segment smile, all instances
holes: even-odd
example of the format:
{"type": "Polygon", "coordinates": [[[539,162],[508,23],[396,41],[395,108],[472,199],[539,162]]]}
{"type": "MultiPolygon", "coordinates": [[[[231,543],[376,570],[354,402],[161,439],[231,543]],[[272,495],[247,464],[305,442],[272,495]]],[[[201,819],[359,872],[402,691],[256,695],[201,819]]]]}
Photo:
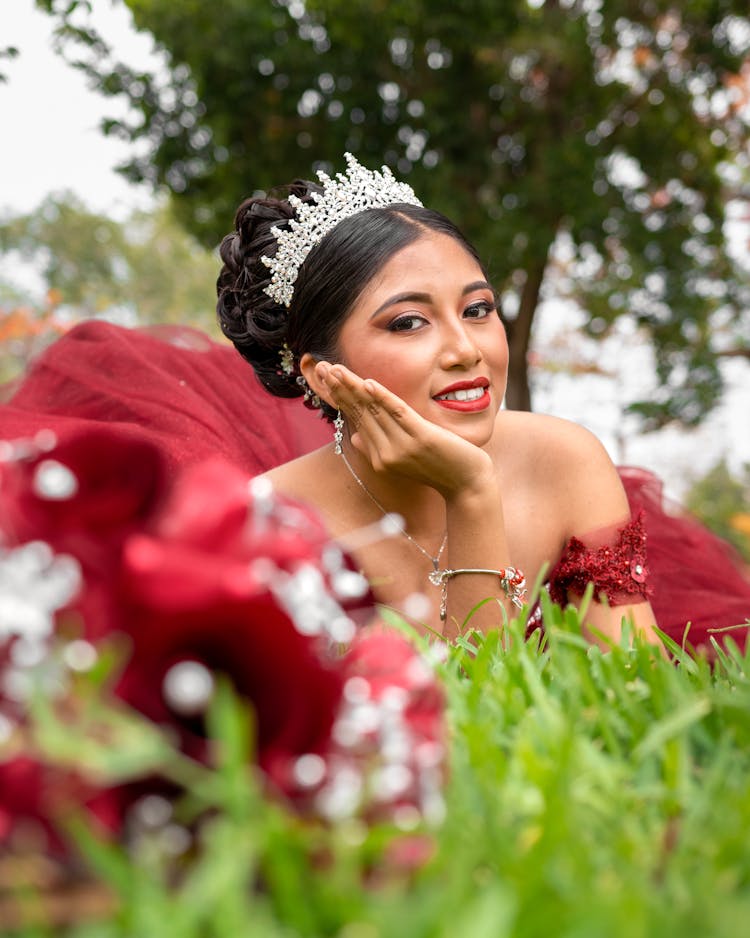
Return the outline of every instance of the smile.
{"type": "Polygon", "coordinates": [[[486,389],[481,387],[464,389],[449,392],[443,395],[439,395],[435,398],[440,401],[476,401],[484,395],[486,389]]]}
{"type": "Polygon", "coordinates": [[[437,404],[443,408],[466,413],[470,413],[482,411],[489,407],[491,400],[489,389],[489,383],[486,378],[478,378],[471,381],[459,382],[445,389],[433,398],[437,404]]]}

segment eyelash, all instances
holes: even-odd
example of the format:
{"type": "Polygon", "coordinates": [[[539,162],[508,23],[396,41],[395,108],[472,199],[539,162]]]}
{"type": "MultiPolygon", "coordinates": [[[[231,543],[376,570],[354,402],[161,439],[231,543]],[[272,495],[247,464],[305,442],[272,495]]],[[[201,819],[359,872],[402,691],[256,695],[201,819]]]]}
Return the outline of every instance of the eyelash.
{"type": "Polygon", "coordinates": [[[465,313],[471,310],[482,310],[485,314],[484,319],[497,309],[496,304],[485,301],[479,301],[468,306],[464,312],[465,313]]]}
{"type": "Polygon", "coordinates": [[[387,327],[390,332],[401,332],[416,331],[416,329],[406,328],[400,328],[403,324],[415,321],[427,322],[423,317],[412,314],[399,317],[390,322],[387,327]]]}
{"type": "MultiPolygon", "coordinates": [[[[418,331],[414,328],[401,328],[402,324],[412,322],[416,320],[426,322],[424,317],[414,314],[408,314],[395,319],[388,324],[388,330],[392,332],[405,332],[418,331]]],[[[480,301],[470,304],[464,311],[464,315],[470,311],[478,310],[483,312],[484,316],[480,317],[476,316],[470,318],[486,318],[497,309],[496,304],[485,301],[480,301]]]]}

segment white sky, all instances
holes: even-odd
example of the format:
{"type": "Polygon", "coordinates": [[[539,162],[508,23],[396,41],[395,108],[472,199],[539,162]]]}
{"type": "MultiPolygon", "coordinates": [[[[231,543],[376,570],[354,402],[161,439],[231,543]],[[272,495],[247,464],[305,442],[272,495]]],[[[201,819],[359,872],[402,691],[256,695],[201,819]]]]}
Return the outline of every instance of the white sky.
{"type": "MultiPolygon", "coordinates": [[[[720,406],[696,430],[686,431],[669,428],[656,433],[640,434],[636,417],[622,415],[624,405],[636,399],[647,399],[654,380],[650,348],[639,340],[631,323],[621,320],[614,335],[603,342],[582,339],[581,345],[588,360],[595,360],[611,377],[537,373],[537,383],[533,397],[535,409],[565,417],[585,426],[599,437],[616,463],[650,468],[663,478],[668,496],[679,498],[693,479],[702,475],[724,456],[735,471],[750,460],[750,363],[737,359],[724,362],[723,369],[727,385],[727,392],[720,406]]],[[[560,310],[560,304],[546,303],[535,331],[542,348],[556,332],[564,334],[576,328],[576,313],[560,310]]]]}
{"type": "MultiPolygon", "coordinates": [[[[127,144],[103,136],[98,127],[101,117],[117,113],[117,105],[112,99],[106,100],[87,87],[85,76],[67,64],[52,49],[52,18],[36,9],[33,0],[0,0],[0,47],[15,45],[21,54],[14,60],[0,59],[0,68],[9,81],[0,85],[0,211],[26,212],[34,208],[50,192],[69,188],[79,194],[93,209],[122,217],[134,208],[152,205],[153,197],[147,188],[130,185],[112,168],[128,156],[127,144]]],[[[148,59],[151,46],[151,38],[136,34],[123,7],[103,0],[94,0],[108,36],[116,37],[118,47],[127,61],[148,59]]]]}
{"type": "MultiPolygon", "coordinates": [[[[137,207],[148,207],[155,200],[149,189],[128,184],[113,168],[129,154],[127,144],[105,138],[97,128],[102,116],[115,114],[117,105],[88,88],[84,77],[65,63],[52,49],[52,19],[35,9],[33,0],[0,0],[0,46],[17,45],[21,56],[0,65],[9,81],[0,85],[0,213],[24,213],[36,207],[48,193],[71,189],[93,209],[121,218],[137,207]]],[[[534,399],[535,408],[583,423],[601,438],[616,461],[652,468],[664,477],[669,493],[680,494],[691,477],[702,474],[724,454],[735,467],[750,460],[750,366],[745,361],[731,361],[726,369],[730,388],[725,404],[698,430],[687,434],[669,431],[639,437],[634,420],[623,420],[620,405],[648,386],[649,359],[647,350],[633,347],[633,339],[625,333],[594,352],[607,367],[620,372],[617,379],[540,375],[534,399]],[[627,370],[622,367],[623,348],[629,346],[627,370]]],[[[153,61],[151,39],[134,33],[127,13],[119,4],[95,0],[97,24],[128,63],[153,61]]],[[[545,305],[536,332],[546,340],[554,332],[575,330],[575,319],[557,304],[545,305]]]]}

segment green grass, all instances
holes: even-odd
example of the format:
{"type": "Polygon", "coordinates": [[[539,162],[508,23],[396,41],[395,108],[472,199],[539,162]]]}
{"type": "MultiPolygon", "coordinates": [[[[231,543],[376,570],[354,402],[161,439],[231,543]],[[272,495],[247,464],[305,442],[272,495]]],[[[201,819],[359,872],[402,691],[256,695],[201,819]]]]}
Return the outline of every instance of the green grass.
{"type": "MultiPolygon", "coordinates": [[[[117,897],[118,907],[106,920],[57,929],[32,928],[11,933],[28,938],[64,934],[76,938],[224,938],[504,938],[621,938],[740,935],[750,917],[750,662],[731,643],[713,667],[674,648],[678,662],[667,661],[647,645],[625,640],[605,653],[583,640],[576,612],[548,608],[546,639],[525,641],[514,623],[502,635],[470,636],[450,649],[447,660],[438,667],[447,692],[451,745],[445,821],[438,827],[410,833],[354,821],[328,828],[301,818],[266,796],[248,758],[251,721],[229,693],[219,693],[212,712],[212,732],[217,740],[218,765],[208,771],[146,747],[163,771],[191,785],[177,815],[183,823],[197,825],[197,842],[187,856],[169,858],[155,836],[142,838],[128,855],[121,846],[106,845],[79,823],[73,832],[91,870],[117,897]],[[432,857],[416,871],[400,869],[392,853],[415,833],[432,839],[432,857]]],[[[76,736],[67,731],[72,752],[76,736]]]]}

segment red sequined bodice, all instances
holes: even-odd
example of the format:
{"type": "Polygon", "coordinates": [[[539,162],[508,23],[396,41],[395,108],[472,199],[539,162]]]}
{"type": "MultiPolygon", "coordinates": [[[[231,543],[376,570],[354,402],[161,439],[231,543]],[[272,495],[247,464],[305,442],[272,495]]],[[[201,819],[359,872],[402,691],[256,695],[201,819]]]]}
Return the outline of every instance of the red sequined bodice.
{"type": "Polygon", "coordinates": [[[567,604],[569,592],[581,596],[589,583],[594,583],[594,595],[598,600],[605,596],[608,603],[613,606],[646,601],[651,592],[648,582],[648,570],[646,556],[646,536],[642,511],[636,517],[614,532],[615,536],[599,546],[590,546],[577,537],[572,537],[566,546],[560,559],[549,575],[549,594],[554,602],[563,605],[567,604]]]}

